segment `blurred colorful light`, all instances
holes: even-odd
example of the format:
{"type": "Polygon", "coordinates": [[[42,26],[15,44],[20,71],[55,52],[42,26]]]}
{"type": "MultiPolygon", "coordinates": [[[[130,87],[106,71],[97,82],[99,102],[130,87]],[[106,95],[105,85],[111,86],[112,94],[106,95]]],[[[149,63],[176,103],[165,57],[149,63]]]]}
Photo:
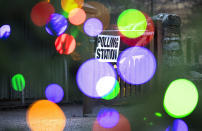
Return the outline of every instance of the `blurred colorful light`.
{"type": "Polygon", "coordinates": [[[162,114],[158,112],[155,112],[155,115],[158,117],[162,117],[162,114]]]}
{"type": "Polygon", "coordinates": [[[63,34],[59,36],[58,36],[55,42],[55,47],[57,51],[61,54],[65,54],[66,55],[70,54],[75,50],[76,46],[76,42],[73,36],[67,34],[63,34]]]}
{"type": "Polygon", "coordinates": [[[121,37],[120,36],[121,41],[130,46],[145,46],[151,42],[154,37],[154,24],[151,18],[151,16],[150,18],[147,14],[143,13],[146,18],[147,22],[147,27],[145,32],[140,36],[136,38],[130,38],[126,37],[119,32],[119,34],[121,37]]]}
{"type": "Polygon", "coordinates": [[[46,100],[39,100],[32,104],[29,108],[26,115],[26,120],[29,127],[32,131],[40,131],[44,130],[51,131],[63,131],[65,127],[66,123],[66,119],[65,115],[58,105],[50,101],[46,100]]]}
{"type": "Polygon", "coordinates": [[[71,26],[70,30],[70,34],[76,39],[78,37],[79,31],[78,27],[76,26],[71,26]]]}
{"type": "Polygon", "coordinates": [[[116,126],[119,121],[119,111],[118,113],[115,109],[109,108],[102,108],[99,112],[97,116],[97,120],[100,126],[104,127],[105,128],[111,128],[115,126],[116,126]]]}
{"type": "Polygon", "coordinates": [[[10,36],[11,32],[11,30],[10,25],[3,25],[0,29],[0,39],[6,39],[10,36]]]}
{"type": "Polygon", "coordinates": [[[65,32],[66,28],[67,30],[68,24],[67,19],[62,15],[55,13],[51,15],[49,19],[49,22],[47,23],[45,29],[46,27],[46,30],[49,34],[54,36],[54,35],[58,36],[65,32]]]}
{"type": "Polygon", "coordinates": [[[188,126],[187,125],[183,120],[179,119],[175,119],[172,126],[170,126],[165,130],[168,131],[188,131],[188,126]]]}
{"type": "Polygon", "coordinates": [[[84,28],[83,26],[84,30],[84,32],[89,36],[94,37],[98,35],[103,31],[103,27],[102,23],[99,19],[95,18],[89,18],[89,20],[88,18],[84,24],[84,28]]]}
{"type": "Polygon", "coordinates": [[[174,119],[173,126],[173,130],[171,131],[188,131],[188,127],[186,123],[182,120],[180,119],[176,119],[175,121],[174,119]]]}
{"type": "MultiPolygon", "coordinates": [[[[102,62],[100,62],[96,59],[92,59],[88,60],[79,67],[76,78],[77,78],[77,84],[80,90],[86,95],[90,97],[96,98],[100,98],[104,96],[110,92],[114,87],[115,84],[115,80],[113,85],[112,87],[107,86],[111,89],[107,89],[107,91],[103,91],[102,89],[101,93],[98,93],[99,89],[96,89],[96,86],[99,80],[104,77],[113,77],[116,81],[116,74],[114,69],[111,64],[102,62]]],[[[105,86],[106,83],[104,83],[105,86]]],[[[103,81],[105,82],[107,81],[103,81]]]]}
{"type": "Polygon", "coordinates": [[[136,85],[145,83],[151,79],[155,73],[156,69],[156,61],[154,56],[151,51],[143,47],[130,47],[122,52],[119,56],[117,64],[117,69],[119,73],[121,78],[128,83],[136,85]]]}
{"type": "Polygon", "coordinates": [[[105,30],[109,27],[110,21],[110,11],[105,5],[100,2],[96,1],[88,1],[84,3],[83,9],[84,9],[86,13],[87,19],[91,18],[95,18],[99,19],[102,23],[103,25],[103,29],[105,30]]]}
{"type": "Polygon", "coordinates": [[[165,131],[171,131],[171,127],[170,126],[167,128],[166,129],[165,131]]]}
{"type": "Polygon", "coordinates": [[[12,82],[12,86],[15,91],[22,91],[25,87],[25,80],[22,74],[17,74],[13,76],[11,82],[12,82]]]}
{"type": "Polygon", "coordinates": [[[93,124],[92,131],[131,131],[131,127],[129,122],[125,116],[123,116],[123,115],[119,113],[119,121],[118,122],[114,127],[110,128],[105,128],[100,125],[97,119],[96,120],[93,124]]]}
{"type": "Polygon", "coordinates": [[[79,8],[74,8],[76,9],[71,10],[69,14],[69,17],[68,18],[70,23],[74,25],[79,25],[83,23],[84,23],[84,22],[86,19],[86,14],[84,10],[79,8]]]}
{"type": "Polygon", "coordinates": [[[131,38],[136,38],[142,35],[143,35],[146,30],[147,26],[147,21],[144,15],[141,11],[134,9],[128,9],[124,11],[123,11],[118,18],[118,19],[117,23],[119,31],[126,37],[131,38]]]}
{"type": "Polygon", "coordinates": [[[120,91],[120,86],[118,81],[116,79],[116,82],[115,87],[111,90],[113,91],[111,91],[106,95],[102,97],[102,99],[109,100],[111,100],[118,96],[118,95],[120,91]]]}
{"type": "Polygon", "coordinates": [[[62,15],[66,18],[70,17],[69,16],[69,13],[68,13],[64,11],[63,10],[62,15]]]}
{"type": "Polygon", "coordinates": [[[64,92],[62,87],[57,84],[51,84],[47,86],[45,92],[46,98],[51,101],[55,103],[59,103],[63,98],[64,96],[64,92]]]}
{"type": "Polygon", "coordinates": [[[163,105],[165,110],[171,117],[178,118],[182,118],[187,116],[193,112],[198,102],[198,97],[199,97],[197,89],[195,85],[190,81],[186,79],[178,79],[171,82],[166,91],[164,97],[163,105]]]}
{"type": "Polygon", "coordinates": [[[101,78],[100,78],[96,84],[96,90],[98,95],[102,97],[106,95],[107,94],[112,91],[115,86],[116,79],[114,77],[110,76],[105,76],[101,78]]]}
{"type": "Polygon", "coordinates": [[[51,14],[55,13],[55,9],[54,8],[49,2],[43,1],[38,3],[32,8],[31,15],[31,19],[34,24],[38,26],[45,26],[43,25],[47,24],[48,21],[51,14]]]}
{"type": "Polygon", "coordinates": [[[76,8],[81,8],[83,6],[84,2],[84,0],[61,0],[61,5],[64,11],[68,13],[72,10],[76,8]]]}

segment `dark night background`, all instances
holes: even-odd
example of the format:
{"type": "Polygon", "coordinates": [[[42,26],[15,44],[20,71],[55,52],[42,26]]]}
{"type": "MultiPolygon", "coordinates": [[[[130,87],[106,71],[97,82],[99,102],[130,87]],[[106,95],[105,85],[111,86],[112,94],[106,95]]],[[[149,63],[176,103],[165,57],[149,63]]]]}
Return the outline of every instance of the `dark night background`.
{"type": "MultiPolygon", "coordinates": [[[[90,38],[82,32],[75,26],[69,24],[66,33],[73,33],[74,31],[78,33],[76,38],[77,46],[73,54],[67,56],[57,53],[54,44],[56,36],[51,36],[46,32],[44,27],[39,27],[33,24],[30,17],[31,10],[34,5],[41,0],[0,0],[0,26],[8,23],[11,27],[11,34],[9,38],[5,40],[0,40],[0,107],[11,107],[15,102],[17,106],[21,101],[21,94],[13,90],[10,83],[11,78],[14,74],[19,73],[23,74],[26,80],[25,97],[25,101],[29,104],[39,99],[45,99],[44,91],[46,86],[51,83],[57,83],[64,88],[65,95],[62,104],[72,105],[76,104],[83,105],[83,95],[79,90],[76,83],[76,74],[77,70],[82,63],[88,59],[94,57],[95,42],[96,38],[90,38]],[[65,80],[65,67],[68,73],[67,76],[67,80],[65,80]],[[67,62],[65,66],[65,61],[67,62]]],[[[124,10],[130,8],[135,8],[145,12],[152,17],[160,13],[164,13],[177,14],[181,19],[181,42],[183,58],[185,63],[179,66],[169,67],[166,64],[162,63],[161,68],[161,88],[156,80],[160,76],[155,75],[153,79],[155,81],[149,89],[142,93],[122,99],[114,107],[127,117],[131,124],[132,130],[143,131],[159,130],[171,125],[174,119],[166,114],[162,106],[164,93],[170,82],[178,78],[191,78],[198,88],[199,96],[199,101],[197,106],[191,115],[183,119],[187,124],[191,131],[202,131],[201,121],[202,123],[202,104],[201,99],[202,93],[201,86],[202,64],[200,56],[202,56],[202,34],[202,1],[198,0],[94,0],[105,5],[111,12],[110,16],[111,16],[110,26],[116,23],[117,16],[124,10]],[[161,112],[163,117],[159,118],[154,115],[154,112],[161,112]],[[198,76],[188,73],[191,71],[197,71],[200,75],[198,76]],[[147,121],[143,121],[143,117],[148,117],[147,121]],[[153,122],[152,126],[148,123],[153,122]]],[[[60,0],[51,0],[51,4],[55,7],[55,13],[61,13],[62,9],[60,4],[60,0]]],[[[107,106],[114,102],[96,101],[91,105],[102,105],[107,106]]],[[[121,50],[127,48],[127,46],[122,46],[121,50]]]]}

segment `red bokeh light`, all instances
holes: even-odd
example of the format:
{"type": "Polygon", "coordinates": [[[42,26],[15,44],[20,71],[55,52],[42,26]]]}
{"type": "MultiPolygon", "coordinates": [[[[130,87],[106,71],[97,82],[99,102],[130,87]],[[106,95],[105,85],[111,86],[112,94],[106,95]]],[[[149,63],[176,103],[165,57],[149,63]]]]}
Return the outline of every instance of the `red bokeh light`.
{"type": "Polygon", "coordinates": [[[65,55],[71,54],[74,50],[76,46],[76,42],[73,36],[71,35],[65,34],[61,34],[63,35],[58,36],[55,42],[55,46],[57,51],[61,54],[67,54],[65,55]]]}
{"type": "Polygon", "coordinates": [[[44,26],[48,21],[51,14],[55,13],[55,9],[54,8],[49,2],[43,1],[38,3],[32,8],[31,15],[31,19],[34,24],[38,26],[44,26]]]}

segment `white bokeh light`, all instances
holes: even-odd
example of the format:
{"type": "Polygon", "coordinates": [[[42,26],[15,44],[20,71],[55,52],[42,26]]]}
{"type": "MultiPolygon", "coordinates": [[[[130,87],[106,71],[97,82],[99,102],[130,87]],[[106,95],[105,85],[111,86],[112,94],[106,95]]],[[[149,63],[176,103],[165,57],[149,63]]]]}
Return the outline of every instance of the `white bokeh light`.
{"type": "Polygon", "coordinates": [[[110,76],[106,76],[101,78],[100,78],[96,85],[96,91],[99,96],[102,97],[108,94],[114,87],[116,80],[114,77],[110,76]]]}

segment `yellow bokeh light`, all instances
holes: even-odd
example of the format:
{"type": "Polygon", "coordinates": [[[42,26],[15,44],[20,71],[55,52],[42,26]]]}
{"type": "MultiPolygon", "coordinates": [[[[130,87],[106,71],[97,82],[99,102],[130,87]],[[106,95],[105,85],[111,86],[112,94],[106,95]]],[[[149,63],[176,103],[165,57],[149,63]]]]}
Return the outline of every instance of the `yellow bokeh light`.
{"type": "Polygon", "coordinates": [[[83,6],[84,2],[84,0],[61,0],[61,5],[64,11],[68,13],[72,10],[76,8],[81,8],[83,6]]]}

